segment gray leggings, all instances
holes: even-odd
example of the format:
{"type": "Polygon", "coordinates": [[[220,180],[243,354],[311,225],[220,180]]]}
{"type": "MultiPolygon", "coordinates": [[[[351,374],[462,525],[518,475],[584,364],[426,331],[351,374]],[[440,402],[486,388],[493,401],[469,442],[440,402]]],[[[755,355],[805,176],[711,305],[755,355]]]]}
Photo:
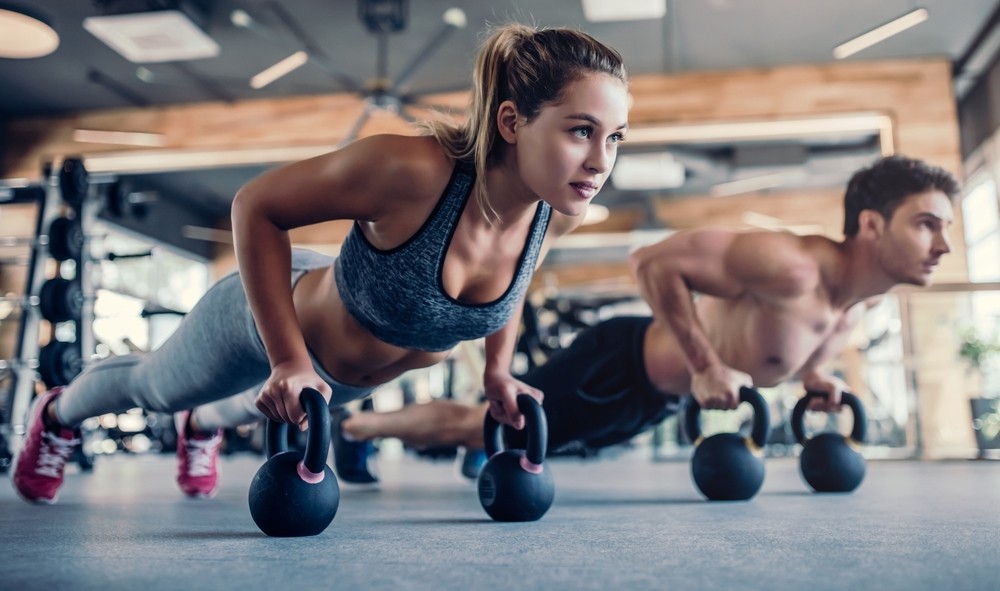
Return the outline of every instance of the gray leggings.
{"type": "MultiPolygon", "coordinates": [[[[169,413],[197,407],[198,422],[205,429],[231,427],[256,421],[264,417],[252,404],[259,387],[270,375],[270,364],[255,325],[239,275],[233,272],[213,285],[185,318],[171,337],[154,352],[109,358],[89,367],[56,399],[55,413],[61,425],[74,426],[91,417],[138,407],[151,411],[169,413]]],[[[344,385],[334,380],[313,357],[314,368],[333,390],[332,407],[369,395],[373,388],[344,385]]],[[[335,262],[333,258],[310,251],[295,249],[292,256],[292,286],[306,271],[329,266],[335,262]]]]}

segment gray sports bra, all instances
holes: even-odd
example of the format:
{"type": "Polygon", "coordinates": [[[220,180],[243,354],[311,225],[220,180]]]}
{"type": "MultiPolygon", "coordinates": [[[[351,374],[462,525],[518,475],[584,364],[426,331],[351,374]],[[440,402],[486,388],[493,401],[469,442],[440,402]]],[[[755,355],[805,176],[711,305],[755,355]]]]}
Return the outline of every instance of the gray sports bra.
{"type": "Polygon", "coordinates": [[[380,250],[370,244],[356,222],[343,244],[335,265],[335,279],[341,298],[350,314],[377,338],[395,346],[433,352],[449,350],[462,341],[472,340],[493,334],[506,324],[522,299],[534,270],[551,214],[551,208],[543,202],[538,205],[512,282],[500,299],[482,304],[461,302],[449,296],[443,286],[442,277],[444,260],[459,219],[467,204],[475,181],[475,169],[469,164],[459,163],[456,167],[442,197],[429,217],[418,231],[404,243],[392,249],[380,250]]]}

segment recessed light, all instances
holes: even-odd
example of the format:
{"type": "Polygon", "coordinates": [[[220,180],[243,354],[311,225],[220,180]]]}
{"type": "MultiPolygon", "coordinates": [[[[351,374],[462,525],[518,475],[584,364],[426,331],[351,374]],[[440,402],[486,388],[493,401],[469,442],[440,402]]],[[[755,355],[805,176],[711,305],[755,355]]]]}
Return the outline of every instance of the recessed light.
{"type": "Polygon", "coordinates": [[[220,49],[217,43],[197,26],[187,15],[178,10],[160,10],[151,12],[91,17],[85,18],[83,22],[84,28],[131,62],[140,63],[183,61],[214,57],[219,54],[220,49]]]}
{"type": "Polygon", "coordinates": [[[919,8],[842,44],[837,46],[833,51],[834,58],[842,59],[861,51],[885,40],[925,21],[930,17],[926,8],[919,8]]]}
{"type": "Polygon", "coordinates": [[[55,51],[59,44],[59,36],[49,22],[41,15],[30,11],[26,9],[5,4],[0,4],[0,58],[23,59],[43,57],[55,51]]]}
{"type": "Polygon", "coordinates": [[[666,0],[582,0],[582,4],[585,18],[591,22],[625,21],[654,19],[663,18],[666,13],[666,0]]]}

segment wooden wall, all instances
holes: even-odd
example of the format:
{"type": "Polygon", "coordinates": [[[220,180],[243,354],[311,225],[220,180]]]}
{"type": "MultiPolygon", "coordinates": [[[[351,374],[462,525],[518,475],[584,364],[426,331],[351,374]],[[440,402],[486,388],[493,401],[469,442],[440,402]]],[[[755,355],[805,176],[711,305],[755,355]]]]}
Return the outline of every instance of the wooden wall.
{"type": "MultiPolygon", "coordinates": [[[[892,116],[896,151],[930,161],[960,174],[961,168],[956,104],[951,85],[951,64],[946,58],[901,61],[867,62],[692,74],[636,76],[630,85],[634,100],[629,122],[634,127],[655,123],[742,120],[876,111],[892,116]]],[[[12,121],[5,128],[0,177],[37,177],[41,159],[58,154],[105,154],[123,151],[121,147],[73,143],[73,128],[164,133],[165,144],[158,154],[162,163],[196,150],[207,163],[212,153],[253,158],[250,149],[288,150],[288,154],[330,149],[343,137],[363,106],[352,96],[334,95],[224,104],[220,103],[83,113],[71,117],[12,121]]],[[[725,198],[662,199],[656,206],[657,215],[674,228],[734,222],[740,212],[752,209],[794,225],[818,225],[832,237],[839,237],[842,220],[839,191],[748,195],[725,198]]],[[[972,446],[971,431],[950,427],[969,420],[968,402],[946,378],[932,373],[917,378],[925,453],[931,457],[961,454],[972,446]]],[[[569,284],[601,278],[629,279],[623,265],[605,264],[599,267],[563,269],[545,274],[549,280],[569,284]]],[[[963,281],[967,278],[960,220],[955,230],[956,251],[944,261],[938,273],[939,281],[963,281]]],[[[339,225],[299,230],[295,241],[327,244],[338,241],[346,226],[339,225]]],[[[914,323],[930,323],[942,330],[956,323],[958,307],[939,302],[935,314],[915,315],[914,323]]],[[[384,132],[412,133],[410,128],[394,117],[375,117],[364,129],[362,135],[384,132]]],[[[639,217],[623,211],[604,223],[585,231],[627,230],[639,217]]],[[[922,348],[916,366],[923,360],[954,354],[950,349],[922,348]]],[[[466,98],[460,94],[440,97],[442,103],[463,106],[466,98]]]]}

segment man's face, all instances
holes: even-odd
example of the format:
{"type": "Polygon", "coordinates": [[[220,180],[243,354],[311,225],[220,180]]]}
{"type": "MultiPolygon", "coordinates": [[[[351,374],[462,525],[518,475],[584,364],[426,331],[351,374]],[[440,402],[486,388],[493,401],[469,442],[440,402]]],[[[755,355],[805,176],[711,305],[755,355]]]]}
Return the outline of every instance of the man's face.
{"type": "Polygon", "coordinates": [[[951,251],[951,244],[948,231],[953,221],[952,204],[947,195],[937,189],[909,195],[896,209],[886,222],[878,242],[878,259],[884,271],[897,282],[922,286],[931,284],[931,277],[943,255],[951,251]]]}

